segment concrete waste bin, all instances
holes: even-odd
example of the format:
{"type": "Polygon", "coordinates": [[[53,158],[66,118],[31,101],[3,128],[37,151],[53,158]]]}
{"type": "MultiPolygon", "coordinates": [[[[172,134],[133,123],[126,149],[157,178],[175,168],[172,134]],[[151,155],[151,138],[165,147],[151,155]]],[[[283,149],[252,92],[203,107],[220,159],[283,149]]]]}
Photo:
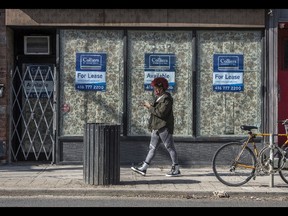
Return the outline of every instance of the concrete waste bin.
{"type": "Polygon", "coordinates": [[[83,159],[83,174],[84,182],[88,184],[97,185],[107,185],[118,184],[120,181],[120,125],[99,123],[87,123],[85,127],[83,159]]]}

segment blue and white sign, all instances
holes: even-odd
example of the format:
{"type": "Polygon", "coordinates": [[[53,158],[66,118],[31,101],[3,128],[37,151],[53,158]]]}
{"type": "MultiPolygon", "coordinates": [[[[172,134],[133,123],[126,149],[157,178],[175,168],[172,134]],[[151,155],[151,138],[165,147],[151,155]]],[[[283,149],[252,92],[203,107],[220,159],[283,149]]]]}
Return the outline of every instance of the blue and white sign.
{"type": "Polygon", "coordinates": [[[147,90],[153,90],[152,86],[150,84],[154,78],[159,77],[163,77],[167,79],[169,84],[169,86],[168,90],[174,90],[175,84],[175,54],[157,53],[145,53],[145,57],[144,76],[144,89],[147,90]]]}
{"type": "Polygon", "coordinates": [[[213,91],[222,92],[239,92],[244,90],[243,80],[244,64],[244,59],[243,54],[214,54],[213,59],[213,91]]]}
{"type": "Polygon", "coordinates": [[[79,90],[105,91],[106,89],[106,53],[76,53],[76,69],[75,88],[79,90]]]}

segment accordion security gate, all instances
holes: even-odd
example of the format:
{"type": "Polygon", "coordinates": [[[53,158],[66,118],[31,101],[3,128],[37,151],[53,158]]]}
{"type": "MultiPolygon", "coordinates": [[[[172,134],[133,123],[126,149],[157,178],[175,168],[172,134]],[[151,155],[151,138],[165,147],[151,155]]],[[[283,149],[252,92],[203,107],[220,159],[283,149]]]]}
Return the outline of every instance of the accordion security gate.
{"type": "Polygon", "coordinates": [[[23,64],[22,70],[16,67],[11,78],[11,90],[12,88],[11,97],[10,138],[9,147],[9,161],[50,161],[54,162],[55,137],[56,131],[55,120],[56,94],[55,81],[56,69],[53,64],[43,64],[39,65],[33,64],[23,64]]]}

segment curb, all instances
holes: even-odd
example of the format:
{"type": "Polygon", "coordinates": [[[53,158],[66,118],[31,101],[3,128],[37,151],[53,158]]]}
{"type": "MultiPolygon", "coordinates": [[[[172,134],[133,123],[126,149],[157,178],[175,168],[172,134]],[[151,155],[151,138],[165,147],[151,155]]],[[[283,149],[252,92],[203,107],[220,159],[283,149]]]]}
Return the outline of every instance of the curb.
{"type": "Polygon", "coordinates": [[[281,197],[279,196],[288,197],[288,192],[240,192],[234,191],[226,192],[221,192],[226,194],[225,196],[219,195],[220,191],[218,194],[210,191],[174,191],[152,190],[134,190],[120,189],[116,190],[106,189],[90,189],[92,188],[84,189],[76,189],[72,188],[62,189],[52,189],[49,188],[45,189],[0,189],[0,196],[114,196],[118,197],[122,196],[131,197],[164,197],[168,198],[175,197],[192,198],[196,199],[217,197],[220,198],[247,197],[268,197],[270,198],[274,196],[281,197]]]}

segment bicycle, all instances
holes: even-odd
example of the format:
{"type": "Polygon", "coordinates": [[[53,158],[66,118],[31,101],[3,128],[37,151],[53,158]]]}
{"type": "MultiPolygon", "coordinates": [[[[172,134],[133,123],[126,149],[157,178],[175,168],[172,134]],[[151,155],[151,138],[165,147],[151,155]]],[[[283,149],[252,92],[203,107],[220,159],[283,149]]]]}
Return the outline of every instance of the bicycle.
{"type": "Polygon", "coordinates": [[[286,134],[256,133],[252,131],[259,129],[255,126],[240,125],[240,128],[248,133],[248,137],[241,141],[231,142],[222,145],[215,153],[212,160],[212,166],[214,174],[219,181],[228,186],[242,186],[253,178],[255,180],[256,176],[272,174],[278,172],[283,181],[288,184],[288,162],[286,165],[286,151],[288,155],[288,119],[279,122],[284,125],[286,134]],[[281,147],[280,147],[274,143],[265,144],[261,149],[256,145],[259,143],[264,143],[262,142],[257,142],[256,138],[260,137],[264,138],[270,136],[285,136],[286,140],[281,147]]]}

